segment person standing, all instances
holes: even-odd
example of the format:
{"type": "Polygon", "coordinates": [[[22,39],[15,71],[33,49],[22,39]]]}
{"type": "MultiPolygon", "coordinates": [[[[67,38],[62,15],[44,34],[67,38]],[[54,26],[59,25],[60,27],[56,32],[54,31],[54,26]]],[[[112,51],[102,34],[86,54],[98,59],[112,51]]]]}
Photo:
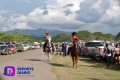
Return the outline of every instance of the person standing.
{"type": "Polygon", "coordinates": [[[112,52],[111,54],[112,47],[108,44],[110,43],[106,43],[105,51],[106,61],[107,69],[109,69],[111,64],[111,60],[112,52]]]}
{"type": "Polygon", "coordinates": [[[115,52],[114,56],[116,61],[115,60],[116,63],[116,67],[119,63],[118,62],[119,58],[118,60],[120,52],[119,44],[116,44],[115,52]]]}

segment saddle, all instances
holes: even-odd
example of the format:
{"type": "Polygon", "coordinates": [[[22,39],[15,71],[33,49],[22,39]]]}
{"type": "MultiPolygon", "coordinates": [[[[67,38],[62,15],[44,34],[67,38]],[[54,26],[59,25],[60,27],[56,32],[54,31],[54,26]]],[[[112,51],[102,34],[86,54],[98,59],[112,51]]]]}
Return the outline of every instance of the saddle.
{"type": "Polygon", "coordinates": [[[48,48],[52,48],[52,51],[55,51],[53,43],[47,43],[46,47],[48,48]]]}

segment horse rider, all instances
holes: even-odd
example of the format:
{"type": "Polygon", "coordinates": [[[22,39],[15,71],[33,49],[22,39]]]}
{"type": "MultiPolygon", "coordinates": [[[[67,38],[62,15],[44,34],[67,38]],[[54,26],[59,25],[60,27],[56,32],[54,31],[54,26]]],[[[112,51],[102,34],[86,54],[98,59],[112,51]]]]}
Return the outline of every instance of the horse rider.
{"type": "Polygon", "coordinates": [[[74,46],[76,42],[79,47],[78,41],[79,43],[79,37],[78,37],[76,32],[73,32],[72,35],[71,40],[74,46]]]}
{"type": "Polygon", "coordinates": [[[43,52],[45,52],[45,48],[47,44],[47,43],[51,43],[51,36],[48,31],[47,31],[44,38],[45,38],[45,42],[43,46],[43,52]]]}

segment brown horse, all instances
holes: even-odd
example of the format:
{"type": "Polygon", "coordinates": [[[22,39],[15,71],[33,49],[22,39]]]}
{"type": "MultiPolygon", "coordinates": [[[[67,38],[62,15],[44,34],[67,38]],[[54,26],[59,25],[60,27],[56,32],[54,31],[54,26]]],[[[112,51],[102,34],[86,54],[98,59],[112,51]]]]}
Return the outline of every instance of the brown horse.
{"type": "Polygon", "coordinates": [[[71,55],[73,63],[73,69],[76,64],[76,69],[77,67],[78,59],[78,55],[80,51],[79,48],[78,44],[77,43],[76,41],[73,46],[71,48],[71,55]]]}

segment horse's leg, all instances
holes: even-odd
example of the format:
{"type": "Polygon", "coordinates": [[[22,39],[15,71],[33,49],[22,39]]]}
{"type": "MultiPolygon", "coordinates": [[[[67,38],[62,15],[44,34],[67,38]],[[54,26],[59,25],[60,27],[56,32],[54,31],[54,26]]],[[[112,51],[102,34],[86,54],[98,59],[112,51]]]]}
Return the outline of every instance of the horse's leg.
{"type": "Polygon", "coordinates": [[[49,55],[49,60],[51,63],[52,56],[52,52],[50,50],[49,55]]]}
{"type": "Polygon", "coordinates": [[[47,62],[48,58],[48,53],[46,51],[45,54],[46,59],[45,59],[47,62]]]}
{"type": "Polygon", "coordinates": [[[78,60],[78,56],[75,56],[75,59],[76,69],[78,65],[77,66],[78,60]]]}
{"type": "Polygon", "coordinates": [[[118,63],[120,69],[120,56],[118,56],[118,63]]]}
{"type": "Polygon", "coordinates": [[[75,62],[74,61],[74,57],[71,55],[73,63],[73,69],[74,67],[75,62]]]}

